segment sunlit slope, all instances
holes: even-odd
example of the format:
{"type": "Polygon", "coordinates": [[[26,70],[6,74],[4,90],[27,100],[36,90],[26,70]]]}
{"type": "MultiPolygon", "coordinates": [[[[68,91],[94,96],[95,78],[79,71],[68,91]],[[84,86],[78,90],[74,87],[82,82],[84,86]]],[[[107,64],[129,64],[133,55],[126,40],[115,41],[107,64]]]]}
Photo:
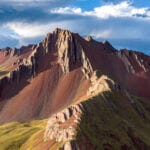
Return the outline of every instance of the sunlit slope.
{"type": "Polygon", "coordinates": [[[47,122],[46,118],[45,120],[38,120],[26,123],[13,122],[11,123],[0,125],[0,150],[19,150],[24,143],[31,137],[38,132],[43,130],[45,127],[47,122]]]}

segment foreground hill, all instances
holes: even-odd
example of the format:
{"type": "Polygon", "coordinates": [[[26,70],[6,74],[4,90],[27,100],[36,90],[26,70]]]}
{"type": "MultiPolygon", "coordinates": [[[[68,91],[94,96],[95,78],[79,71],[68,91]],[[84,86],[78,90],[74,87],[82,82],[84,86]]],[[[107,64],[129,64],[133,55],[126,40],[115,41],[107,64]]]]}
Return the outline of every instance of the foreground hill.
{"type": "Polygon", "coordinates": [[[0,51],[0,120],[1,124],[0,131],[0,149],[23,149],[27,150],[58,149],[130,149],[149,149],[150,147],[150,98],[150,57],[142,53],[125,50],[118,51],[112,47],[108,41],[102,42],[94,41],[89,35],[85,40],[77,34],[66,30],[56,29],[53,33],[49,33],[42,42],[36,45],[31,45],[17,49],[5,48],[0,51]],[[45,120],[38,120],[49,118],[47,124],[43,127],[45,120]]]}

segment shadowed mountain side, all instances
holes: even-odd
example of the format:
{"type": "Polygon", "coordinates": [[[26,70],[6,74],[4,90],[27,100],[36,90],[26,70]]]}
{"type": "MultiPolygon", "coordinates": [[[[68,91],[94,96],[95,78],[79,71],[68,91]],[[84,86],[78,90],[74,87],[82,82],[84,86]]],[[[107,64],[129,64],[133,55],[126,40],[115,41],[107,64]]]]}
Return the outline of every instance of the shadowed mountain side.
{"type": "Polygon", "coordinates": [[[150,99],[150,93],[148,89],[150,88],[150,57],[142,53],[133,51],[126,50],[116,51],[112,46],[108,46],[111,44],[107,44],[108,42],[101,43],[93,40],[91,41],[85,41],[84,39],[80,38],[81,45],[82,45],[89,60],[93,68],[93,70],[100,70],[103,74],[107,75],[122,86],[128,90],[132,93],[136,95],[150,99]]]}
{"type": "Polygon", "coordinates": [[[101,95],[97,96],[86,102],[82,103],[84,108],[82,113],[81,118],[78,129],[75,142],[81,150],[91,149],[92,150],[108,149],[109,150],[115,149],[126,150],[146,150],[150,149],[150,125],[149,127],[150,121],[150,110],[147,108],[150,108],[150,103],[142,99],[133,96],[129,99],[124,92],[114,92],[112,93],[106,92],[101,95]]]}

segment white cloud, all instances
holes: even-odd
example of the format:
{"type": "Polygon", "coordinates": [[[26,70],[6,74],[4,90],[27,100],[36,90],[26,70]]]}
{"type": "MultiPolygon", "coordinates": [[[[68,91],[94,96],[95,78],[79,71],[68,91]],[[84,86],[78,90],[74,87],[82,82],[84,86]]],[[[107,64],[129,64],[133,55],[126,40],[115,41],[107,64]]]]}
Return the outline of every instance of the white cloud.
{"type": "Polygon", "coordinates": [[[106,39],[110,37],[111,37],[111,36],[113,33],[111,29],[102,29],[104,30],[100,30],[96,32],[96,31],[91,32],[91,34],[90,35],[97,39],[100,38],[106,38],[106,39]]]}
{"type": "MultiPolygon", "coordinates": [[[[145,7],[141,8],[137,8],[135,7],[130,3],[126,1],[125,1],[118,4],[109,4],[94,8],[92,11],[84,11],[80,8],[70,7],[64,7],[56,8],[51,10],[50,13],[54,14],[57,13],[62,15],[61,20],[55,19],[57,20],[51,20],[51,22],[48,21],[44,23],[40,22],[25,22],[21,21],[21,20],[17,22],[13,21],[14,22],[9,22],[3,25],[6,29],[7,28],[22,38],[34,38],[42,36],[58,27],[71,30],[83,34],[90,34],[96,37],[97,38],[101,37],[102,38],[110,38],[108,37],[119,38],[117,37],[124,38],[129,38],[127,37],[133,38],[145,36],[146,37],[147,36],[147,32],[143,31],[145,30],[144,25],[147,22],[143,23],[139,22],[138,21],[137,13],[139,15],[145,15],[150,16],[150,11],[149,9],[145,7]],[[64,17],[64,20],[62,14],[69,14],[69,18],[64,17]],[[138,22],[138,23],[135,28],[134,24],[136,22],[138,22]],[[76,16],[75,19],[72,19],[72,16],[76,16]],[[82,15],[82,19],[78,16],[78,15],[82,15]],[[130,20],[130,24],[129,26],[129,22],[128,20],[130,20]],[[123,35],[120,37],[120,33],[123,35]],[[130,29],[130,33],[128,32],[130,29]],[[111,19],[114,18],[115,20],[111,19]],[[130,18],[133,17],[132,19],[130,18]]],[[[26,0],[29,1],[37,1],[35,0],[26,0]]],[[[23,1],[24,0],[17,0],[19,1],[23,1]]]]}
{"type": "Polygon", "coordinates": [[[67,26],[67,22],[56,22],[43,24],[35,23],[19,22],[9,22],[9,23],[2,25],[6,27],[5,28],[11,29],[14,33],[19,34],[17,35],[23,38],[32,38],[40,36],[42,36],[47,35],[45,34],[53,30],[57,27],[59,27],[66,28],[67,26]]]}
{"type": "Polygon", "coordinates": [[[68,7],[63,7],[65,8],[59,7],[61,8],[56,8],[50,11],[52,13],[65,14],[82,14],[82,9],[81,8],[77,8],[73,7],[74,8],[68,7]]]}
{"type": "Polygon", "coordinates": [[[5,27],[6,27],[12,30],[20,36],[25,38],[28,37],[35,37],[43,35],[45,31],[46,33],[47,29],[47,25],[48,27],[47,23],[46,25],[42,25],[32,24],[21,22],[10,22],[6,24],[5,23],[5,27]]]}
{"type": "Polygon", "coordinates": [[[94,11],[90,12],[92,16],[93,15],[94,15],[101,18],[116,17],[132,17],[136,15],[143,15],[147,14],[148,8],[137,8],[133,6],[132,6],[130,2],[125,1],[115,5],[115,4],[106,5],[99,7],[95,8],[94,11]]]}
{"type": "Polygon", "coordinates": [[[5,36],[9,36],[10,39],[13,39],[18,41],[16,47],[21,47],[19,46],[26,45],[31,43],[35,43],[35,41],[38,41],[38,43],[40,38],[42,40],[47,33],[51,32],[57,27],[58,27],[62,28],[67,29],[68,25],[67,21],[63,22],[63,20],[60,24],[60,22],[55,22],[49,23],[51,22],[44,24],[35,23],[19,22],[10,22],[6,24],[3,24],[3,28],[7,29],[7,30],[12,33],[10,35],[9,33],[5,34],[5,36]]]}
{"type": "Polygon", "coordinates": [[[51,13],[66,14],[78,14],[84,16],[95,16],[99,18],[106,19],[110,17],[134,17],[145,16],[150,17],[150,11],[148,7],[138,8],[134,7],[131,2],[127,1],[123,1],[123,2],[117,4],[113,4],[113,3],[100,6],[101,7],[96,7],[91,11],[84,11],[80,8],[76,8],[66,7],[56,8],[50,11],[51,13]]]}

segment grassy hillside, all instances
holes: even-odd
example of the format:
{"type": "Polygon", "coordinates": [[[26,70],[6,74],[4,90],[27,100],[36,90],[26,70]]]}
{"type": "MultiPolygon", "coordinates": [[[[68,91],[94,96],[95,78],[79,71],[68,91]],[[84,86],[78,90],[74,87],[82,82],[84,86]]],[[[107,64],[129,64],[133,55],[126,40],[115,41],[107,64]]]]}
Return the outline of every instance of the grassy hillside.
{"type": "Polygon", "coordinates": [[[2,125],[0,125],[0,150],[19,150],[24,143],[31,137],[38,132],[44,129],[46,125],[47,121],[48,120],[37,120],[27,123],[21,123],[17,122],[9,123],[2,125]]]}
{"type": "Polygon", "coordinates": [[[85,109],[81,119],[77,135],[77,140],[80,146],[84,145],[84,149],[88,148],[91,144],[94,149],[100,150],[105,149],[111,149],[118,150],[122,149],[141,150],[141,149],[146,150],[150,149],[150,102],[141,99],[133,96],[129,99],[124,93],[120,92],[115,92],[113,93],[105,93],[90,100],[83,103],[85,109]],[[84,143],[84,144],[80,141],[88,141],[84,143]]]}
{"type": "MultiPolygon", "coordinates": [[[[78,144],[82,150],[90,149],[99,150],[107,149],[108,150],[149,150],[150,148],[150,102],[140,98],[131,95],[127,95],[123,92],[117,92],[109,93],[111,92],[106,92],[101,95],[95,97],[89,100],[82,102],[84,108],[80,123],[77,132],[76,137],[74,142],[78,144]]],[[[63,146],[64,142],[57,143],[56,141],[50,140],[44,141],[44,130],[46,126],[47,120],[37,120],[32,122],[26,123],[19,123],[17,122],[5,124],[0,126],[0,150],[56,150],[63,146]]]]}
{"type": "Polygon", "coordinates": [[[31,122],[25,123],[14,122],[1,125],[0,126],[0,150],[56,150],[62,146],[63,146],[63,142],[58,143],[54,141],[48,140],[49,141],[44,141],[44,133],[47,122],[47,119],[43,120],[36,120],[31,122]]]}

